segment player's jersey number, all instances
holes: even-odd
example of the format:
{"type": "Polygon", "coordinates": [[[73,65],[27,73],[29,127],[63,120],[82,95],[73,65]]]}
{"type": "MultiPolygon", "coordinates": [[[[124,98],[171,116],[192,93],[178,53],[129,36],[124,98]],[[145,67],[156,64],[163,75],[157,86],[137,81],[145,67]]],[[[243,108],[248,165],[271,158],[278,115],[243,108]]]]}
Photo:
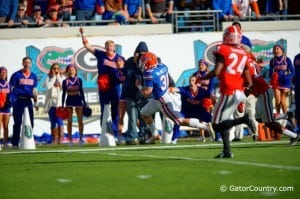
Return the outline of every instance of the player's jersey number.
{"type": "Polygon", "coordinates": [[[235,53],[230,53],[229,55],[229,59],[233,61],[227,66],[227,70],[226,71],[231,74],[236,74],[237,72],[239,73],[243,73],[246,63],[248,57],[246,55],[242,55],[242,58],[238,58],[240,57],[235,53]]]}
{"type": "Polygon", "coordinates": [[[167,73],[163,74],[160,78],[161,84],[161,90],[164,91],[168,88],[169,83],[168,74],[167,73]]]}

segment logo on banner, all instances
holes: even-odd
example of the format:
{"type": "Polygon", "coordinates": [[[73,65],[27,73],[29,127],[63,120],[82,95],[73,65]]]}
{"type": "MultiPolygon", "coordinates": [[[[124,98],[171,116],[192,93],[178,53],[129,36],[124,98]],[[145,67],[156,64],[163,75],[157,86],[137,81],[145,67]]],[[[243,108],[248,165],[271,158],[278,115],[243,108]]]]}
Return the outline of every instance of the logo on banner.
{"type": "Polygon", "coordinates": [[[45,47],[42,51],[38,53],[39,54],[34,56],[31,58],[37,61],[35,61],[36,65],[37,69],[38,68],[40,72],[49,73],[50,69],[52,64],[57,63],[59,64],[62,69],[66,68],[66,66],[74,62],[73,60],[73,56],[74,52],[71,48],[63,48],[52,46],[48,46],[50,47],[45,47]]]}

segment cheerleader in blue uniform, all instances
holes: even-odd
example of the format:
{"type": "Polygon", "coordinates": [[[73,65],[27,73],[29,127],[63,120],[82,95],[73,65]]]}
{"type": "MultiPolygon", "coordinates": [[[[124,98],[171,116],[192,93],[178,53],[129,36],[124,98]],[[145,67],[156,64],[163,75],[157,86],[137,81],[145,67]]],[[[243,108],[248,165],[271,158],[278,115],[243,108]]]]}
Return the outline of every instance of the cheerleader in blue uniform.
{"type": "MultiPolygon", "coordinates": [[[[208,63],[203,59],[200,59],[198,62],[198,71],[194,72],[192,76],[196,76],[196,85],[208,91],[211,95],[211,96],[215,96],[214,92],[215,92],[214,86],[215,84],[215,77],[211,78],[212,79],[201,80],[201,77],[203,77],[208,73],[209,73],[208,63]]],[[[204,100],[206,103],[204,107],[208,113],[209,112],[211,115],[213,107],[213,103],[212,99],[216,97],[211,98],[209,97],[205,97],[205,100],[204,100]]],[[[206,140],[205,135],[205,131],[204,129],[200,129],[200,136],[199,141],[201,141],[205,142],[206,140]]]]}
{"type": "Polygon", "coordinates": [[[11,104],[9,94],[10,96],[10,88],[9,83],[7,80],[7,70],[4,66],[0,67],[0,130],[3,130],[3,142],[4,148],[7,148],[8,134],[8,127],[10,116],[10,112],[11,104]]]}
{"type": "Polygon", "coordinates": [[[273,46],[273,51],[274,57],[270,60],[269,77],[271,77],[271,82],[270,82],[274,91],[275,101],[275,106],[277,114],[279,114],[282,107],[282,113],[287,113],[288,107],[287,98],[291,90],[292,86],[292,81],[291,81],[294,75],[295,71],[293,64],[289,57],[288,57],[284,54],[284,50],[282,46],[278,44],[277,44],[273,46]]]}
{"type": "Polygon", "coordinates": [[[68,109],[70,115],[68,119],[67,126],[68,137],[70,146],[73,146],[72,133],[72,120],[73,108],[75,108],[75,111],[77,116],[79,135],[80,135],[79,144],[81,147],[84,142],[83,139],[83,107],[86,106],[86,103],[83,90],[82,83],[82,79],[78,77],[77,76],[77,71],[76,67],[72,64],[71,64],[67,66],[66,70],[66,74],[67,78],[63,80],[62,87],[62,105],[64,108],[64,104],[68,109]]]}

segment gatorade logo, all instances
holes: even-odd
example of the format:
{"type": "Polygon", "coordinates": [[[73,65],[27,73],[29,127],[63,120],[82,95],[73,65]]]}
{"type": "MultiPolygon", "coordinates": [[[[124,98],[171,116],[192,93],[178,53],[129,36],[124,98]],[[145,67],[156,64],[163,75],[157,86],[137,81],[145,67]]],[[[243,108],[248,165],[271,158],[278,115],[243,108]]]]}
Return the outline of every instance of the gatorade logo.
{"type": "Polygon", "coordinates": [[[30,126],[26,125],[25,126],[24,133],[25,137],[29,139],[32,138],[32,130],[30,126]]]}
{"type": "Polygon", "coordinates": [[[165,132],[170,133],[172,133],[173,130],[172,123],[169,119],[165,119],[164,124],[165,129],[164,127],[165,132]]]}

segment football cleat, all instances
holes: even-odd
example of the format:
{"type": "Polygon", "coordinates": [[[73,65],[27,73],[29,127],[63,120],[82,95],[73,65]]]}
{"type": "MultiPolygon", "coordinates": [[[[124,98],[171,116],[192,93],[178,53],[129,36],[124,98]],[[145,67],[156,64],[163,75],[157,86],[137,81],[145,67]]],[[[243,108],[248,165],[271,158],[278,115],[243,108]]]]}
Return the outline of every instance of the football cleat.
{"type": "Polygon", "coordinates": [[[297,144],[300,139],[300,135],[298,133],[296,138],[291,138],[290,145],[293,146],[297,144]]]}
{"type": "Polygon", "coordinates": [[[144,142],[147,144],[154,144],[156,140],[157,141],[161,139],[161,138],[159,134],[155,136],[153,136],[149,138],[144,142]]]}
{"type": "Polygon", "coordinates": [[[233,153],[229,152],[230,153],[225,153],[223,152],[214,157],[215,158],[233,158],[234,157],[233,153]]]}

